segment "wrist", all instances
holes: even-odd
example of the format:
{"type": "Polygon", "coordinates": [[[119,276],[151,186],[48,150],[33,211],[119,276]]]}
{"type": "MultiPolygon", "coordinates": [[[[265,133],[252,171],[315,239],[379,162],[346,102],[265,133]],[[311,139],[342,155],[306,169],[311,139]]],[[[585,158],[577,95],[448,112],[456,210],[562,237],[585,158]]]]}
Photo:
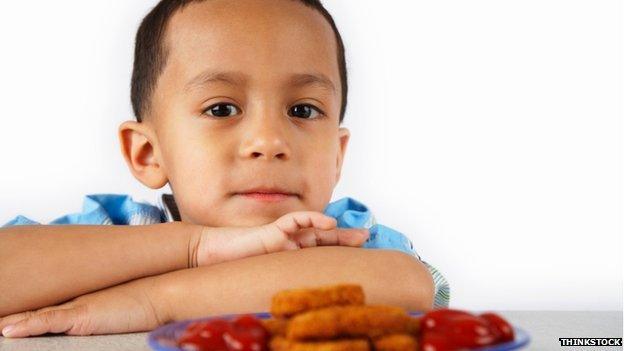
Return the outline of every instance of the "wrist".
{"type": "Polygon", "coordinates": [[[186,234],[187,238],[187,268],[191,268],[198,267],[199,263],[199,251],[202,240],[204,227],[199,225],[192,224],[180,222],[176,222],[183,228],[181,230],[186,234]]]}
{"type": "Polygon", "coordinates": [[[231,250],[233,247],[237,247],[237,243],[238,236],[235,229],[222,227],[209,227],[203,226],[199,231],[199,238],[196,245],[194,267],[208,266],[220,263],[231,259],[231,250]]]}
{"type": "Polygon", "coordinates": [[[168,274],[152,277],[148,277],[141,280],[144,292],[143,296],[147,301],[146,306],[149,306],[159,326],[175,321],[175,301],[171,300],[177,295],[171,291],[175,287],[171,284],[175,283],[170,279],[164,279],[168,274]]]}
{"type": "Polygon", "coordinates": [[[258,228],[234,227],[202,227],[200,231],[199,241],[196,252],[196,266],[207,266],[262,254],[266,253],[263,248],[261,236],[258,232],[258,228]]]}

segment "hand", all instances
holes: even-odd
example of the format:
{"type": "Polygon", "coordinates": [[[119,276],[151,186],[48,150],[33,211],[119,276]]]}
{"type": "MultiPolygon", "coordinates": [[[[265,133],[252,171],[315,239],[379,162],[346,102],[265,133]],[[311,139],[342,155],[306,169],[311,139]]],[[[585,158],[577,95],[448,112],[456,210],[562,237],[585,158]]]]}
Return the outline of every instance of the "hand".
{"type": "Polygon", "coordinates": [[[336,228],[337,223],[335,219],[318,212],[303,211],[290,213],[283,216],[271,223],[257,227],[204,228],[195,249],[191,254],[192,266],[204,266],[246,257],[288,250],[319,246],[345,246],[360,247],[369,237],[368,229],[352,229],[336,228]]]}
{"type": "Polygon", "coordinates": [[[81,296],[61,305],[48,307],[33,311],[19,313],[0,318],[0,329],[5,337],[23,337],[39,335],[47,333],[64,333],[70,335],[81,335],[106,334],[145,331],[151,330],[164,323],[160,319],[150,298],[151,280],[145,278],[81,296]],[[8,331],[9,326],[13,327],[8,331]]]}

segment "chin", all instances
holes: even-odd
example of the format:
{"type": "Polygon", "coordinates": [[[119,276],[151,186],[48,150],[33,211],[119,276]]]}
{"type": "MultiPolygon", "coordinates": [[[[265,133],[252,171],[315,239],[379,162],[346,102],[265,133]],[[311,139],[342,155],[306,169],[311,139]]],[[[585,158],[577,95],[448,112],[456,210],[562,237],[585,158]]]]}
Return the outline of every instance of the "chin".
{"type": "Polygon", "coordinates": [[[282,216],[271,216],[258,214],[254,215],[242,216],[232,220],[228,220],[228,226],[241,227],[250,227],[259,226],[271,223],[278,219],[278,218],[282,216]]]}
{"type": "Polygon", "coordinates": [[[279,218],[289,213],[303,210],[300,204],[290,202],[272,203],[263,204],[258,202],[246,201],[242,203],[236,203],[236,206],[229,207],[226,213],[229,213],[228,218],[223,218],[223,222],[227,223],[226,226],[244,226],[244,227],[265,225],[274,222],[279,218]]]}

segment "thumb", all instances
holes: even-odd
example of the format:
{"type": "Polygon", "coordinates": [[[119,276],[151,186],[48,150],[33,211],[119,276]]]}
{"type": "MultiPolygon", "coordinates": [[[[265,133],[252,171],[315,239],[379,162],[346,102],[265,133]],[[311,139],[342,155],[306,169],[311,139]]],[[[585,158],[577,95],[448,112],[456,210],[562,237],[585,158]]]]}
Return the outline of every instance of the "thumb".
{"type": "Polygon", "coordinates": [[[18,338],[44,334],[47,333],[63,333],[73,328],[75,312],[73,309],[63,309],[59,310],[50,310],[34,314],[27,318],[20,321],[15,324],[4,327],[2,333],[5,337],[18,338]]]}
{"type": "Polygon", "coordinates": [[[361,247],[368,239],[370,235],[369,230],[364,228],[348,228],[350,229],[342,228],[338,228],[334,230],[338,245],[343,246],[361,247]]]}

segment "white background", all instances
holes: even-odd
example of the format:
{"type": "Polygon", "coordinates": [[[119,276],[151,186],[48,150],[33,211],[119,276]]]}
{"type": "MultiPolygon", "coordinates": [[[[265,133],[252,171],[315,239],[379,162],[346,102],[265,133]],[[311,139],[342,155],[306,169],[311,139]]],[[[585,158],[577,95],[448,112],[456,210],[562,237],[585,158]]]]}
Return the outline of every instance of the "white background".
{"type": "MultiPolygon", "coordinates": [[[[427,1],[325,0],[346,41],[351,91],[346,123],[353,133],[343,177],[334,197],[352,196],[370,205],[380,222],[408,234],[422,257],[439,268],[451,283],[452,306],[471,309],[622,310],[622,38],[622,2],[613,0],[427,1]]],[[[136,199],[154,203],[161,192],[148,190],[132,177],[121,157],[116,132],[121,121],[132,118],[129,93],[134,34],[141,18],[156,2],[152,0],[52,1],[4,2],[0,14],[0,225],[19,214],[44,222],[80,209],[85,193],[130,193],[136,199]]]]}

